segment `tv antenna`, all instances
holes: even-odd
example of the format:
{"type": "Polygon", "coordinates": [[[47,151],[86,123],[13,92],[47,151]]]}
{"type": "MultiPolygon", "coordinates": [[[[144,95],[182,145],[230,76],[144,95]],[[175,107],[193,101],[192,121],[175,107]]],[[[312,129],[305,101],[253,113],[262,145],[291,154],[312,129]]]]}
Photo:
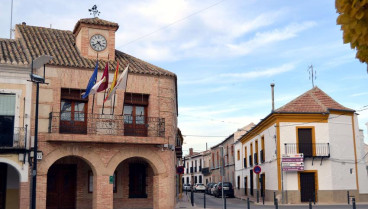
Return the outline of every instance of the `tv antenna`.
{"type": "Polygon", "coordinates": [[[90,15],[94,14],[93,15],[95,18],[97,14],[98,17],[100,13],[101,12],[97,10],[97,5],[93,5],[93,7],[87,11],[91,12],[90,13],[90,15]]]}
{"type": "Polygon", "coordinates": [[[314,82],[317,78],[316,74],[317,74],[315,69],[314,71],[313,65],[310,65],[308,68],[309,76],[309,80],[313,81],[312,82],[312,86],[314,87],[314,82]]]}

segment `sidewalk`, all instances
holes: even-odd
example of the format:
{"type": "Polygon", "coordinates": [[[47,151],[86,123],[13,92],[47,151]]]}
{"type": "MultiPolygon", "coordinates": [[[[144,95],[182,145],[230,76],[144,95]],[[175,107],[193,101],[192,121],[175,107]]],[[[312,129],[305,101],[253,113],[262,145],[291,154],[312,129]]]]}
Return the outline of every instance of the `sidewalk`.
{"type": "Polygon", "coordinates": [[[178,198],[177,204],[175,208],[189,208],[196,209],[200,208],[198,207],[194,204],[194,206],[192,206],[190,202],[190,198],[189,194],[187,195],[184,193],[182,193],[182,197],[180,198],[178,198]]]}

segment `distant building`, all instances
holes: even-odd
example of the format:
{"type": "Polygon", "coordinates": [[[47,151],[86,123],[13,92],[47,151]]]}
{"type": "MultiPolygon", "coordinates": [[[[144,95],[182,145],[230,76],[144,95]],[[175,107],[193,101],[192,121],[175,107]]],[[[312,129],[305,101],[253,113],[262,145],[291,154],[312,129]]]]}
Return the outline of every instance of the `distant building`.
{"type": "Polygon", "coordinates": [[[189,154],[185,156],[184,157],[184,162],[183,160],[184,166],[184,173],[182,177],[182,182],[185,184],[189,184],[193,186],[197,183],[205,183],[204,178],[202,171],[204,164],[204,156],[205,152],[194,152],[192,147],[189,150],[189,154]]]}
{"type": "Polygon", "coordinates": [[[240,138],[241,148],[241,159],[235,161],[237,170],[235,176],[240,180],[237,184],[239,188],[236,194],[239,197],[246,197],[255,198],[257,192],[268,201],[273,201],[274,191],[281,203],[294,203],[307,202],[311,200],[323,203],[345,203],[347,190],[356,197],[357,201],[368,201],[368,177],[364,163],[361,163],[362,154],[362,137],[359,137],[359,131],[357,115],[354,110],[345,107],[338,103],[316,86],[280,108],[272,112],[240,138]],[[293,167],[302,164],[293,162],[281,166],[282,159],[296,157],[300,153],[304,154],[303,166],[293,167]],[[256,165],[261,167],[261,174],[255,174],[254,169],[256,165]],[[297,168],[301,169],[298,171],[289,171],[297,168]]]}
{"type": "Polygon", "coordinates": [[[232,134],[224,140],[218,144],[212,147],[211,148],[211,163],[212,161],[211,170],[211,176],[212,182],[217,183],[221,181],[222,181],[222,175],[224,176],[224,182],[228,182],[232,183],[233,186],[234,184],[234,173],[235,169],[234,156],[235,156],[234,149],[234,134],[232,134]],[[220,173],[222,164],[221,159],[221,153],[220,148],[223,147],[224,153],[223,152],[224,160],[224,172],[223,174],[220,173]]]}

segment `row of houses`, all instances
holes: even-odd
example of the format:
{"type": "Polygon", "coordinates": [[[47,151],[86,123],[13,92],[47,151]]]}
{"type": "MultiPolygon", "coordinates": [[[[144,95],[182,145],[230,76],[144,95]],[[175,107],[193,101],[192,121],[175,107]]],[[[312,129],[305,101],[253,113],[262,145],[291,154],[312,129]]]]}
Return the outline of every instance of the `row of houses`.
{"type": "Polygon", "coordinates": [[[116,208],[165,208],[170,209],[175,207],[179,178],[175,170],[181,158],[181,146],[184,140],[177,126],[178,105],[177,101],[177,78],[175,74],[115,49],[115,32],[119,29],[119,24],[97,18],[79,19],[72,31],[19,24],[15,26],[15,39],[0,39],[0,209],[27,208],[34,204],[40,209],[47,208],[109,209],[116,208]],[[94,70],[98,66],[98,82],[106,66],[109,65],[110,86],[119,62],[121,71],[129,65],[129,69],[126,90],[117,90],[111,100],[103,102],[107,94],[102,92],[82,98],[94,70]],[[50,62],[37,67],[34,61],[45,55],[53,57],[50,62]],[[38,85],[30,81],[30,73],[37,74],[39,80],[46,79],[38,85]],[[35,135],[38,135],[38,154],[33,156],[35,135]],[[36,176],[37,184],[33,186],[32,176],[36,176]],[[39,107],[37,123],[35,107],[39,107]],[[38,166],[34,173],[35,161],[38,166]]]}
{"type": "Polygon", "coordinates": [[[312,201],[327,203],[347,202],[347,192],[359,201],[368,201],[368,147],[364,142],[363,132],[358,125],[358,113],[354,110],[343,106],[335,101],[318,87],[314,87],[278,109],[273,109],[271,113],[264,118],[257,124],[252,123],[238,130],[224,140],[207,151],[196,153],[191,150],[189,155],[185,156],[185,172],[182,178],[182,182],[191,184],[200,183],[218,182],[223,179],[220,173],[221,161],[219,147],[224,147],[224,181],[232,182],[237,198],[254,198],[258,195],[266,201],[273,201],[274,195],[282,202],[291,204],[312,201]],[[201,165],[200,169],[195,169],[197,165],[201,165]],[[257,165],[257,171],[253,170],[257,165]]]}

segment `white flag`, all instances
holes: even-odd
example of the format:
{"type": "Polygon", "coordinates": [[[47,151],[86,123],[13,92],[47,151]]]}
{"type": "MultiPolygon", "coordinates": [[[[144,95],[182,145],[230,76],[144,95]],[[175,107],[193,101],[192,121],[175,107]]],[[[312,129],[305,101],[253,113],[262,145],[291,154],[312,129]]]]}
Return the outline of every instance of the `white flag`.
{"type": "Polygon", "coordinates": [[[112,91],[111,92],[106,100],[112,99],[111,98],[113,94],[114,96],[115,91],[118,89],[124,90],[125,91],[127,85],[128,71],[129,63],[126,68],[125,68],[123,72],[118,79],[116,84],[112,91]]]}

